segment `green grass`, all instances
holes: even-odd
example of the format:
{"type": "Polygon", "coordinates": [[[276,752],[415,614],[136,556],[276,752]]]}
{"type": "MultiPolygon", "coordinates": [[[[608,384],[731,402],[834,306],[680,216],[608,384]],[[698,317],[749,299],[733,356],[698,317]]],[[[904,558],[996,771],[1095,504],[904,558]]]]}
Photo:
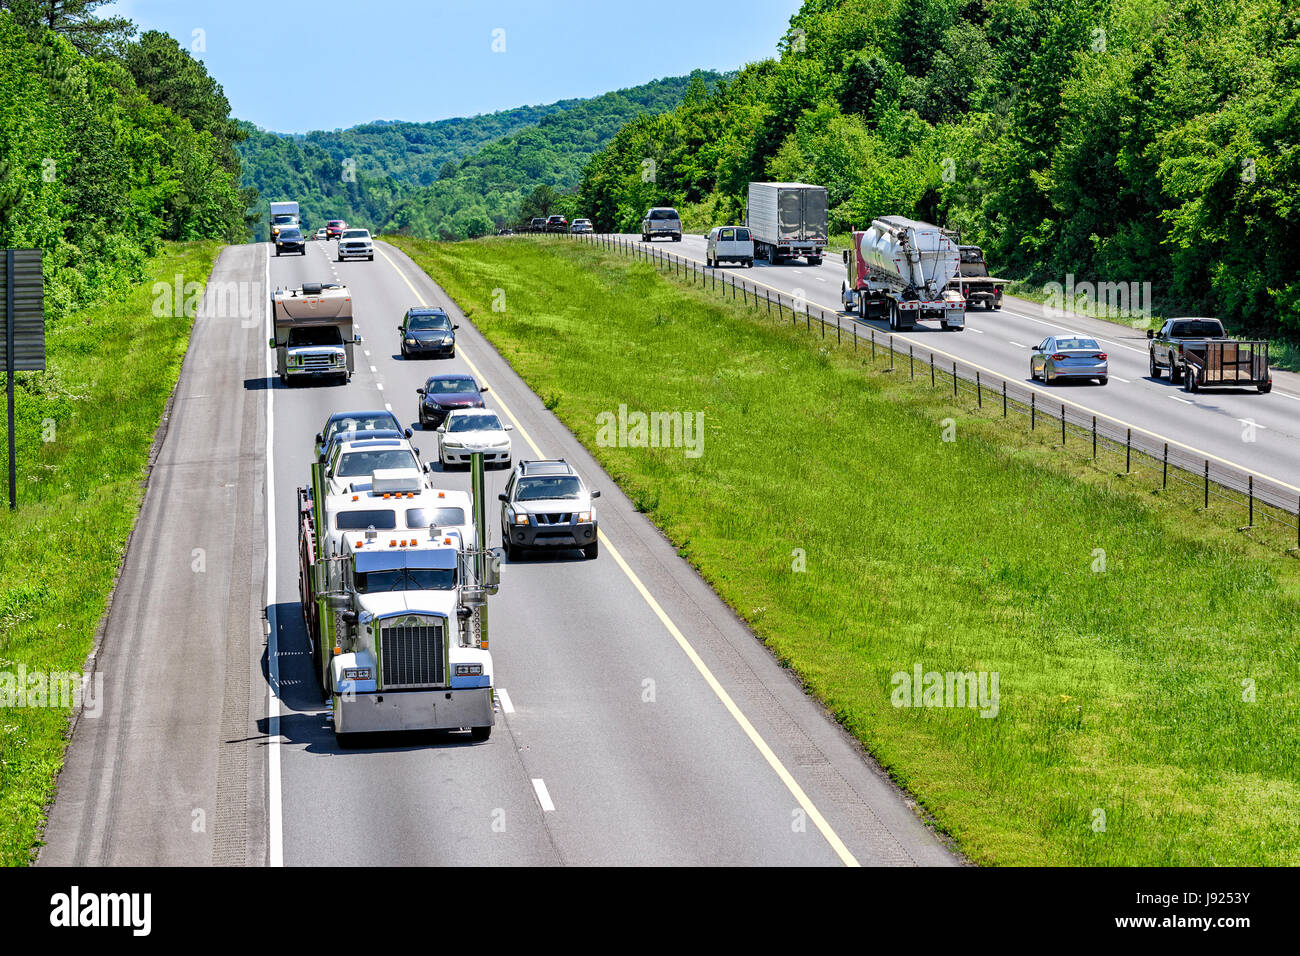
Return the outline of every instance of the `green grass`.
{"type": "MultiPolygon", "coordinates": [[[[47,372],[20,374],[17,405],[19,511],[0,510],[0,672],[81,672],[103,612],[143,496],[143,478],[149,450],[185,355],[192,318],[153,315],[153,281],[206,282],[220,244],[207,242],[170,246],[148,264],[148,278],[117,301],[107,301],[72,314],[47,329],[47,372]]],[[[0,863],[17,866],[29,861],[63,758],[70,707],[11,706],[0,709],[0,863]]],[[[7,450],[0,441],[0,475],[7,475],[7,450]]]]}
{"type": "Polygon", "coordinates": [[[717,591],[974,861],[989,864],[1145,865],[1300,863],[1297,684],[1300,565],[1267,530],[1237,532],[1243,517],[1221,505],[1199,513],[1196,489],[1154,494],[1149,474],[1118,477],[1113,461],[1089,462],[1081,439],[1071,451],[1052,447],[1052,436],[954,402],[950,391],[873,368],[866,355],[781,323],[592,246],[520,238],[441,244],[393,239],[443,285],[538,394],[550,396],[555,412],[717,591]],[[934,671],[997,671],[1000,713],[987,720],[971,709],[894,708],[890,676],[917,664],[934,671]],[[624,404],[633,410],[704,412],[703,456],[689,459],[682,450],[600,447],[596,416],[624,404]],[[943,419],[955,421],[957,441],[941,441],[943,419]],[[496,289],[505,289],[505,312],[491,311],[496,289]],[[795,548],[806,554],[806,571],[793,571],[795,548]],[[1255,701],[1243,700],[1245,680],[1253,681],[1255,701]],[[1102,548],[1107,570],[1093,571],[1102,548]]]}

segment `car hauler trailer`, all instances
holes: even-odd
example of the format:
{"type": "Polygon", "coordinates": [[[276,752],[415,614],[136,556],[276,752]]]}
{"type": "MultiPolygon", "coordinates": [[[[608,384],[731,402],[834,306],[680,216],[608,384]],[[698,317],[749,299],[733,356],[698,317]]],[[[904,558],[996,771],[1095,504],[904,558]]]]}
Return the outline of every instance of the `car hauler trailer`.
{"type": "Polygon", "coordinates": [[[296,289],[277,289],[272,296],[275,335],[269,340],[269,348],[276,350],[276,369],[281,381],[327,378],[339,379],[346,384],[355,369],[353,346],[363,340],[353,330],[352,298],[346,286],[340,283],[313,282],[296,289]]]}
{"type": "MultiPolygon", "coordinates": [[[[352,495],[327,496],[320,462],[312,465],[312,488],[298,490],[300,526],[300,597],[319,682],[333,709],[335,734],[340,737],[359,732],[468,729],[475,740],[487,740],[495,723],[487,600],[498,588],[501,553],[486,549],[482,457],[472,462],[475,543],[463,548],[458,534],[433,526],[420,530],[338,529],[331,521],[330,510],[352,495]]],[[[364,494],[401,505],[413,504],[425,489],[418,470],[374,474],[364,494]]]]}
{"type": "Polygon", "coordinates": [[[891,330],[911,330],[917,320],[936,319],[944,330],[962,330],[965,325],[965,300],[959,291],[948,286],[960,273],[960,256],[957,243],[939,227],[898,216],[877,218],[866,231],[853,231],[851,247],[843,253],[849,276],[842,287],[842,300],[845,311],[856,312],[861,319],[887,319],[891,330]]]}
{"type": "Polygon", "coordinates": [[[746,218],[754,240],[755,256],[776,265],[786,258],[803,256],[810,265],[820,265],[828,239],[828,220],[827,191],[825,187],[801,183],[770,183],[750,182],[746,218]]]}

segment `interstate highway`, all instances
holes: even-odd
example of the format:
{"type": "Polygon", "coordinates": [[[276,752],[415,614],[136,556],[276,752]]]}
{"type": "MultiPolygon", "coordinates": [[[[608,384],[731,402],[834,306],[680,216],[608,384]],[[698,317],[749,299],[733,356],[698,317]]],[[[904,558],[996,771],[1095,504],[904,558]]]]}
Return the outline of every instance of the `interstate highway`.
{"type": "MultiPolygon", "coordinates": [[[[176,408],[128,557],[99,662],[108,686],[102,718],[79,723],[46,834],[41,863],[348,865],[581,864],[945,865],[958,862],[847,734],[816,705],[620,491],[432,281],[398,250],[377,242],[375,261],[332,262],[334,243],[310,242],[306,257],[267,257],[267,246],[229,247],[218,262],[219,277],[286,287],[337,276],[352,290],[357,329],[364,338],[350,385],[285,388],[268,371],[266,323],[201,312],[177,395],[176,408]],[[486,402],[513,425],[514,457],[567,457],[601,496],[601,557],[539,556],[508,564],[490,610],[499,718],[490,741],[472,745],[464,735],[388,735],[340,750],[314,683],[298,602],[295,488],[307,482],[313,437],[330,412],[388,405],[412,428],[425,461],[437,460],[435,435],[417,430],[415,391],[431,373],[469,371],[491,387],[486,402]],[[401,361],[395,329],[405,308],[422,303],[442,305],[460,325],[455,360],[401,361]],[[213,542],[203,577],[189,570],[194,542],[213,542]],[[195,830],[196,809],[205,811],[208,826],[195,830]]],[[[499,544],[498,501],[506,473],[488,472],[489,542],[499,544]]],[[[458,470],[439,480],[468,491],[468,475],[458,470]]]]}
{"type": "MultiPolygon", "coordinates": [[[[1300,497],[1300,375],[1274,370],[1274,390],[1265,396],[1254,389],[1216,389],[1190,394],[1170,382],[1167,371],[1161,380],[1149,379],[1146,331],[1086,316],[1050,316],[1044,305],[1006,296],[1002,311],[971,310],[965,332],[942,332],[935,321],[895,335],[896,343],[915,344],[917,356],[942,353],[1037,388],[1046,408],[1064,401],[1188,447],[1196,457],[1210,456],[1268,477],[1300,497]],[[1030,350],[1049,335],[1064,330],[1095,337],[1109,355],[1110,381],[1104,388],[1092,383],[1031,384],[1028,371],[1030,350]]],[[[814,268],[801,259],[775,266],[759,259],[751,270],[729,263],[718,270],[788,296],[802,295],[806,301],[833,314],[842,308],[839,297],[847,271],[836,253],[814,268]]],[[[639,234],[622,235],[620,239],[697,262],[704,268],[707,242],[703,235],[685,234],[681,242],[658,240],[642,244],[639,234]]],[[[889,334],[885,320],[862,322],[844,315],[841,320],[846,330],[854,322],[861,332],[869,329],[889,334]]]]}

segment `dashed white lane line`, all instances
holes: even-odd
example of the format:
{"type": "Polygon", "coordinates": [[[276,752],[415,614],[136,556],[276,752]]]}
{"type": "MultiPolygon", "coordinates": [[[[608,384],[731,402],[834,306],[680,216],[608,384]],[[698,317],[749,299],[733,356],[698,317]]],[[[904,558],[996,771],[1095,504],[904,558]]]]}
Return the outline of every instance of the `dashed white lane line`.
{"type": "Polygon", "coordinates": [[[497,688],[495,692],[497,699],[500,704],[503,713],[508,714],[514,713],[514,709],[513,704],[507,692],[504,688],[497,688]]]}
{"type": "Polygon", "coordinates": [[[531,781],[543,812],[553,812],[555,808],[545,784],[543,778],[532,778],[531,781]]]}
{"type": "Polygon", "coordinates": [[[1187,405],[1193,405],[1194,402],[1180,398],[1176,396],[1172,395],[1165,396],[1171,399],[1187,405]]]}
{"type": "Polygon", "coordinates": [[[382,383],[377,383],[376,386],[378,390],[383,391],[384,387],[382,383]]]}
{"type": "Polygon", "coordinates": [[[1268,430],[1267,426],[1260,424],[1252,419],[1246,418],[1238,418],[1237,421],[1255,428],[1263,430],[1268,430]]]}
{"type": "Polygon", "coordinates": [[[386,410],[390,411],[391,413],[393,410],[392,406],[390,403],[386,403],[385,406],[386,410]]]}
{"type": "Polygon", "coordinates": [[[967,331],[973,332],[979,334],[984,334],[982,330],[967,325],[965,327],[967,331]]]}
{"type": "Polygon", "coordinates": [[[1012,341],[1008,343],[1015,347],[1022,348],[1027,348],[1029,347],[1016,342],[1012,341]]]}
{"type": "Polygon", "coordinates": [[[1112,374],[1110,377],[1120,382],[1131,385],[1132,381],[1112,374]]]}
{"type": "Polygon", "coordinates": [[[368,367],[372,373],[376,373],[377,371],[376,366],[372,365],[368,367]]]}
{"type": "MultiPolygon", "coordinates": [[[[1060,329],[1060,323],[1055,324],[1008,308],[1004,310],[1008,313],[1046,327],[1060,329]]],[[[1104,343],[1113,347],[1141,353],[1146,352],[1146,350],[1125,345],[1121,343],[1114,342],[1107,340],[1095,335],[1090,335],[1089,337],[1095,338],[1104,343]]]]}
{"type": "Polygon", "coordinates": [[[363,350],[366,357],[370,357],[372,353],[368,350],[363,350]]]}

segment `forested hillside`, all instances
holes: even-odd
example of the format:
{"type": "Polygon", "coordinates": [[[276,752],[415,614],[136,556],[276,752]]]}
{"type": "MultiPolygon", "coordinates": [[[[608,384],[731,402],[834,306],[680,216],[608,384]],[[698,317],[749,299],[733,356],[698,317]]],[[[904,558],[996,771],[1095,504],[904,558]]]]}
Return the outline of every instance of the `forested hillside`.
{"type": "MultiPolygon", "coordinates": [[[[272,134],[241,123],[247,138],[240,146],[245,184],[259,190],[254,227],[258,239],[266,238],[266,202],[292,198],[300,203],[306,224],[315,228],[334,215],[375,228],[450,239],[481,235],[517,215],[522,198],[540,184],[566,190],[576,187],[584,162],[637,114],[665,112],[678,104],[692,78],[677,76],[598,96],[433,123],[375,123],[335,132],[313,132],[300,137],[272,134]]],[[[699,73],[700,82],[716,82],[717,74],[699,73]]]]}
{"type": "Polygon", "coordinates": [[[964,238],[984,244],[998,272],[1041,281],[1083,280],[1154,283],[1156,312],[1217,313],[1240,331],[1300,337],[1300,10],[1283,0],[808,0],[793,19],[779,58],[753,64],[709,92],[694,89],[672,114],[642,117],[628,124],[584,170],[580,205],[604,229],[632,230],[647,205],[667,202],[681,207],[689,228],[741,219],[747,182],[758,178],[823,183],[830,191],[833,232],[843,232],[883,214],[905,214],[962,228],[964,238]],[[655,179],[642,177],[646,158],[655,161],[655,179]]]}
{"type": "MultiPolygon", "coordinates": [[[[141,278],[144,260],[158,250],[160,240],[220,239],[244,242],[246,196],[239,195],[239,160],[233,148],[240,131],[229,121],[229,103],[204,69],[167,36],[153,31],[131,41],[120,21],[87,19],[55,20],[60,29],[50,30],[35,4],[0,5],[0,246],[37,247],[44,251],[47,313],[52,320],[129,280],[141,278]]],[[[56,12],[94,5],[58,3],[56,12]]]]}

